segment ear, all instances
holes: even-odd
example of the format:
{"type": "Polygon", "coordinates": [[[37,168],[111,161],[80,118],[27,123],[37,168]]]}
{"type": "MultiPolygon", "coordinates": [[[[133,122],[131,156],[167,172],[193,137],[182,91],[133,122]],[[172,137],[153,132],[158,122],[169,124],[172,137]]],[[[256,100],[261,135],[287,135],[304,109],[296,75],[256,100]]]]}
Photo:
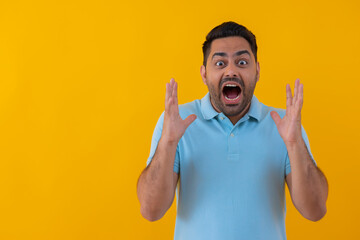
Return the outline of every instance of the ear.
{"type": "Polygon", "coordinates": [[[202,79],[205,85],[207,85],[206,78],[206,69],[204,65],[201,65],[200,71],[202,79]]]}
{"type": "Polygon", "coordinates": [[[258,61],[256,64],[256,84],[259,80],[260,74],[260,66],[258,61]]]}

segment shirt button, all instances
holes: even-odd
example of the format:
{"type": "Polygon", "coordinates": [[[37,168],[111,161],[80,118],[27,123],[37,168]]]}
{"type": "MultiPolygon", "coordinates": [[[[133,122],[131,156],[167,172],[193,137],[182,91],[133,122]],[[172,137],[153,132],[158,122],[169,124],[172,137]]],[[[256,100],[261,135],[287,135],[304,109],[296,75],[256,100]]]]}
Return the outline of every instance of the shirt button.
{"type": "Polygon", "coordinates": [[[220,117],[221,120],[224,120],[224,117],[220,117]]]}
{"type": "Polygon", "coordinates": [[[232,137],[234,137],[234,134],[232,133],[229,135],[232,137]]]}

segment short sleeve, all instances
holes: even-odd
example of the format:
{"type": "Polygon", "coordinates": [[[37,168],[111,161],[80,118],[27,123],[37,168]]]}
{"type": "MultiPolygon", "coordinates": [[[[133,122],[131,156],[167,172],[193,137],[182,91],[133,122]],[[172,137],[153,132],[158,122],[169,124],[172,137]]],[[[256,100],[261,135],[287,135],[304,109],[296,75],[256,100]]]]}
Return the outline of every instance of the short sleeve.
{"type": "MultiPolygon", "coordinates": [[[[310,155],[310,156],[313,161],[315,165],[316,166],[317,166],[316,161],[315,161],[313,156],[311,152],[309,141],[306,133],[303,127],[302,128],[302,136],[305,143],[308,151],[310,155]]],[[[285,171],[285,175],[288,175],[291,171],[290,161],[289,159],[288,152],[286,155],[286,162],[285,171]]]]}
{"type": "MultiPolygon", "coordinates": [[[[155,127],[153,134],[151,143],[150,154],[147,160],[146,166],[148,166],[151,162],[153,157],[154,157],[158,144],[159,141],[161,137],[163,124],[164,118],[164,112],[163,112],[158,121],[155,127]]],[[[179,173],[180,167],[179,148],[179,144],[177,147],[175,158],[173,171],[177,173],[179,173]]]]}

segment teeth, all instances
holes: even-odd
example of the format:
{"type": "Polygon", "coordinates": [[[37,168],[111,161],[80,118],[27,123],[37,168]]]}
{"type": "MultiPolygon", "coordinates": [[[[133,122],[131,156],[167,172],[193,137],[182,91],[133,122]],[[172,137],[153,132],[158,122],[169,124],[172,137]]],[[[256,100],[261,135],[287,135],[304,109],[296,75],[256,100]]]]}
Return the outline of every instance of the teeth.
{"type": "Polygon", "coordinates": [[[239,95],[235,98],[231,99],[225,96],[224,96],[227,100],[231,100],[232,101],[237,99],[241,96],[239,95]]]}
{"type": "Polygon", "coordinates": [[[231,84],[227,84],[224,86],[229,87],[237,87],[237,85],[231,84]]]}

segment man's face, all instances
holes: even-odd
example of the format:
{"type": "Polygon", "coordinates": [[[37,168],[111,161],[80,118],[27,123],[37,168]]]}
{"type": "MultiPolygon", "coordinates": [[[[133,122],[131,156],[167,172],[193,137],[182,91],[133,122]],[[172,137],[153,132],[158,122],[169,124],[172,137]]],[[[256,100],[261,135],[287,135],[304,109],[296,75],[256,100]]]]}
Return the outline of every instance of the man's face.
{"type": "Polygon", "coordinates": [[[201,68],[201,74],[204,82],[207,86],[210,94],[210,99],[212,104],[216,111],[222,112],[229,117],[243,116],[248,110],[254,91],[257,82],[259,78],[259,71],[260,71],[258,62],[255,62],[255,58],[251,50],[249,43],[243,37],[228,37],[216,39],[211,43],[210,53],[207,60],[206,69],[203,65],[201,68]]]}

